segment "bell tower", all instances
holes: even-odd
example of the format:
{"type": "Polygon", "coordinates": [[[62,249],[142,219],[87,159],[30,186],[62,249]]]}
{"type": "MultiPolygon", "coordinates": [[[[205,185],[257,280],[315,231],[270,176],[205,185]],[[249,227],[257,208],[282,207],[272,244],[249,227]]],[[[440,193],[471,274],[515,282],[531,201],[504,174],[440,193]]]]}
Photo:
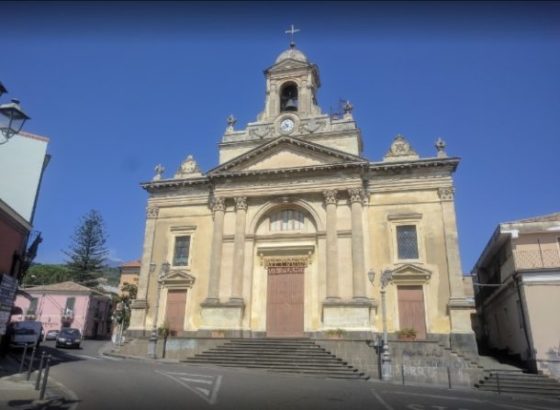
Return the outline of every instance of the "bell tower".
{"type": "Polygon", "coordinates": [[[302,119],[308,117],[321,115],[321,110],[317,103],[317,91],[320,86],[319,70],[317,66],[308,62],[307,57],[291,42],[290,48],[281,53],[276,60],[275,64],[265,70],[266,84],[266,91],[265,110],[258,116],[258,121],[273,121],[280,115],[287,112],[293,113],[302,119]]]}
{"type": "Polygon", "coordinates": [[[266,81],[264,110],[258,114],[255,122],[248,123],[245,129],[235,129],[237,119],[231,114],[227,120],[227,126],[219,147],[219,162],[222,164],[257,147],[271,139],[283,136],[291,136],[303,139],[360,157],[362,150],[362,139],[352,114],[353,106],[348,100],[344,104],[341,113],[329,114],[323,113],[317,101],[317,92],[321,85],[318,66],[310,62],[304,53],[297,48],[292,35],[298,30],[293,27],[286,32],[292,36],[290,47],[279,54],[274,64],[264,71],[266,81]]]}

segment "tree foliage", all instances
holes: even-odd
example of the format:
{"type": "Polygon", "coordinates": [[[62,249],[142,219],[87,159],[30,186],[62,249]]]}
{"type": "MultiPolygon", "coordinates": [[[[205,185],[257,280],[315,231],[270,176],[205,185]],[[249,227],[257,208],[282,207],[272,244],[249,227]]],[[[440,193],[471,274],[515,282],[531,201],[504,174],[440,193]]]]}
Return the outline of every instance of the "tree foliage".
{"type": "Polygon", "coordinates": [[[68,269],[72,272],[73,280],[87,286],[91,286],[95,284],[97,278],[105,267],[105,263],[108,252],[106,245],[106,233],[103,218],[97,210],[92,210],[83,217],[80,224],[75,230],[71,238],[71,243],[68,250],[64,251],[68,258],[66,265],[68,269]]]}
{"type": "Polygon", "coordinates": [[[72,273],[65,265],[47,264],[34,264],[27,270],[27,274],[24,276],[23,283],[26,286],[46,285],[56,283],[72,280],[72,273]]]}

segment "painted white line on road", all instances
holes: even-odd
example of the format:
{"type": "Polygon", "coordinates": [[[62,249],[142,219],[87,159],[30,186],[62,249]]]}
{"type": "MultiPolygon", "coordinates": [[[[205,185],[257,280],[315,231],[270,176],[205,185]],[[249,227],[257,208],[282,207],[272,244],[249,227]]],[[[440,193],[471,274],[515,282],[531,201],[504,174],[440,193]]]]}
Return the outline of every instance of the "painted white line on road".
{"type": "Polygon", "coordinates": [[[218,392],[221,386],[222,375],[215,376],[209,375],[196,375],[188,373],[174,372],[164,372],[155,370],[156,373],[163,375],[180,384],[199,396],[211,405],[216,404],[218,392]],[[195,384],[204,384],[206,385],[210,384],[210,388],[198,386],[195,384]]]}
{"type": "Polygon", "coordinates": [[[211,380],[204,380],[188,378],[184,377],[179,377],[184,381],[189,381],[201,383],[204,383],[212,385],[213,383],[213,381],[211,380]]]}
{"type": "Polygon", "coordinates": [[[430,394],[410,393],[402,392],[398,392],[384,391],[385,394],[403,395],[420,397],[435,398],[448,400],[459,401],[464,401],[480,403],[484,402],[487,400],[474,399],[455,396],[434,395],[430,394]]]}
{"type": "Polygon", "coordinates": [[[118,358],[109,356],[105,356],[105,354],[102,358],[106,360],[115,361],[120,361],[124,360],[122,358],[118,358]]]}
{"type": "Polygon", "coordinates": [[[87,355],[74,354],[70,356],[74,356],[76,357],[88,359],[95,360],[102,360],[101,358],[87,355]]]}
{"type": "Polygon", "coordinates": [[[393,410],[393,408],[386,402],[373,390],[371,390],[371,392],[381,405],[387,410],[393,410]]]}
{"type": "Polygon", "coordinates": [[[500,407],[516,409],[529,410],[558,410],[558,406],[552,407],[548,407],[536,406],[532,404],[530,405],[522,404],[526,407],[523,407],[513,405],[503,404],[493,403],[497,406],[500,407]]]}
{"type": "Polygon", "coordinates": [[[207,378],[212,379],[215,377],[211,375],[197,374],[195,374],[182,372],[178,372],[166,371],[165,374],[170,375],[183,376],[187,376],[199,378],[207,378]]]}

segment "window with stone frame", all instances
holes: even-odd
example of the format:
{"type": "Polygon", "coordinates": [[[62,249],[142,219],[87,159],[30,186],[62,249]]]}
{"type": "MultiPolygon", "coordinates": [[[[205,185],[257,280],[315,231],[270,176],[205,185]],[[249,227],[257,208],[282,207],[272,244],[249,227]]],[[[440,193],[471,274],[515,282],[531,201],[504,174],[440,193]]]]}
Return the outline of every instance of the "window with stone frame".
{"type": "Polygon", "coordinates": [[[270,220],[270,230],[275,232],[280,231],[295,231],[304,229],[304,222],[305,218],[303,213],[297,210],[291,209],[284,209],[271,215],[270,220]]]}
{"type": "Polygon", "coordinates": [[[66,299],[66,303],[63,314],[66,315],[72,315],[74,312],[74,310],[76,299],[75,297],[69,297],[66,299]]]}
{"type": "Polygon", "coordinates": [[[398,259],[418,259],[419,257],[418,241],[417,234],[417,230],[415,225],[402,225],[396,227],[397,242],[398,252],[398,259]]]}
{"type": "Polygon", "coordinates": [[[188,266],[189,260],[189,256],[191,237],[190,235],[183,235],[175,237],[174,253],[173,258],[173,266],[188,266]]]}
{"type": "Polygon", "coordinates": [[[27,314],[30,315],[34,315],[36,312],[38,304],[38,298],[36,297],[32,297],[30,304],[27,310],[27,314]]]}

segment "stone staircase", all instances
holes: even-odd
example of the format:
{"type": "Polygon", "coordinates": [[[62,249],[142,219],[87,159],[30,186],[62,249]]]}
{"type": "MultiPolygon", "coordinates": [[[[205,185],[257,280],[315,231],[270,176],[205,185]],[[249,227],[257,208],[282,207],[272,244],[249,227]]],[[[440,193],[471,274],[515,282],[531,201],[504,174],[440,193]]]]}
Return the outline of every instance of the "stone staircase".
{"type": "Polygon", "coordinates": [[[293,373],[343,379],[368,379],[368,377],[332,354],[309,339],[268,339],[233,339],[218,347],[213,348],[181,361],[190,364],[210,364],[225,367],[234,367],[258,369],[264,369],[272,372],[293,373]]]}
{"type": "Polygon", "coordinates": [[[560,399],[560,382],[541,374],[537,374],[525,373],[522,369],[512,370],[503,370],[485,370],[483,379],[476,383],[475,387],[483,391],[488,391],[500,393],[519,394],[539,396],[543,397],[560,399]]]}

